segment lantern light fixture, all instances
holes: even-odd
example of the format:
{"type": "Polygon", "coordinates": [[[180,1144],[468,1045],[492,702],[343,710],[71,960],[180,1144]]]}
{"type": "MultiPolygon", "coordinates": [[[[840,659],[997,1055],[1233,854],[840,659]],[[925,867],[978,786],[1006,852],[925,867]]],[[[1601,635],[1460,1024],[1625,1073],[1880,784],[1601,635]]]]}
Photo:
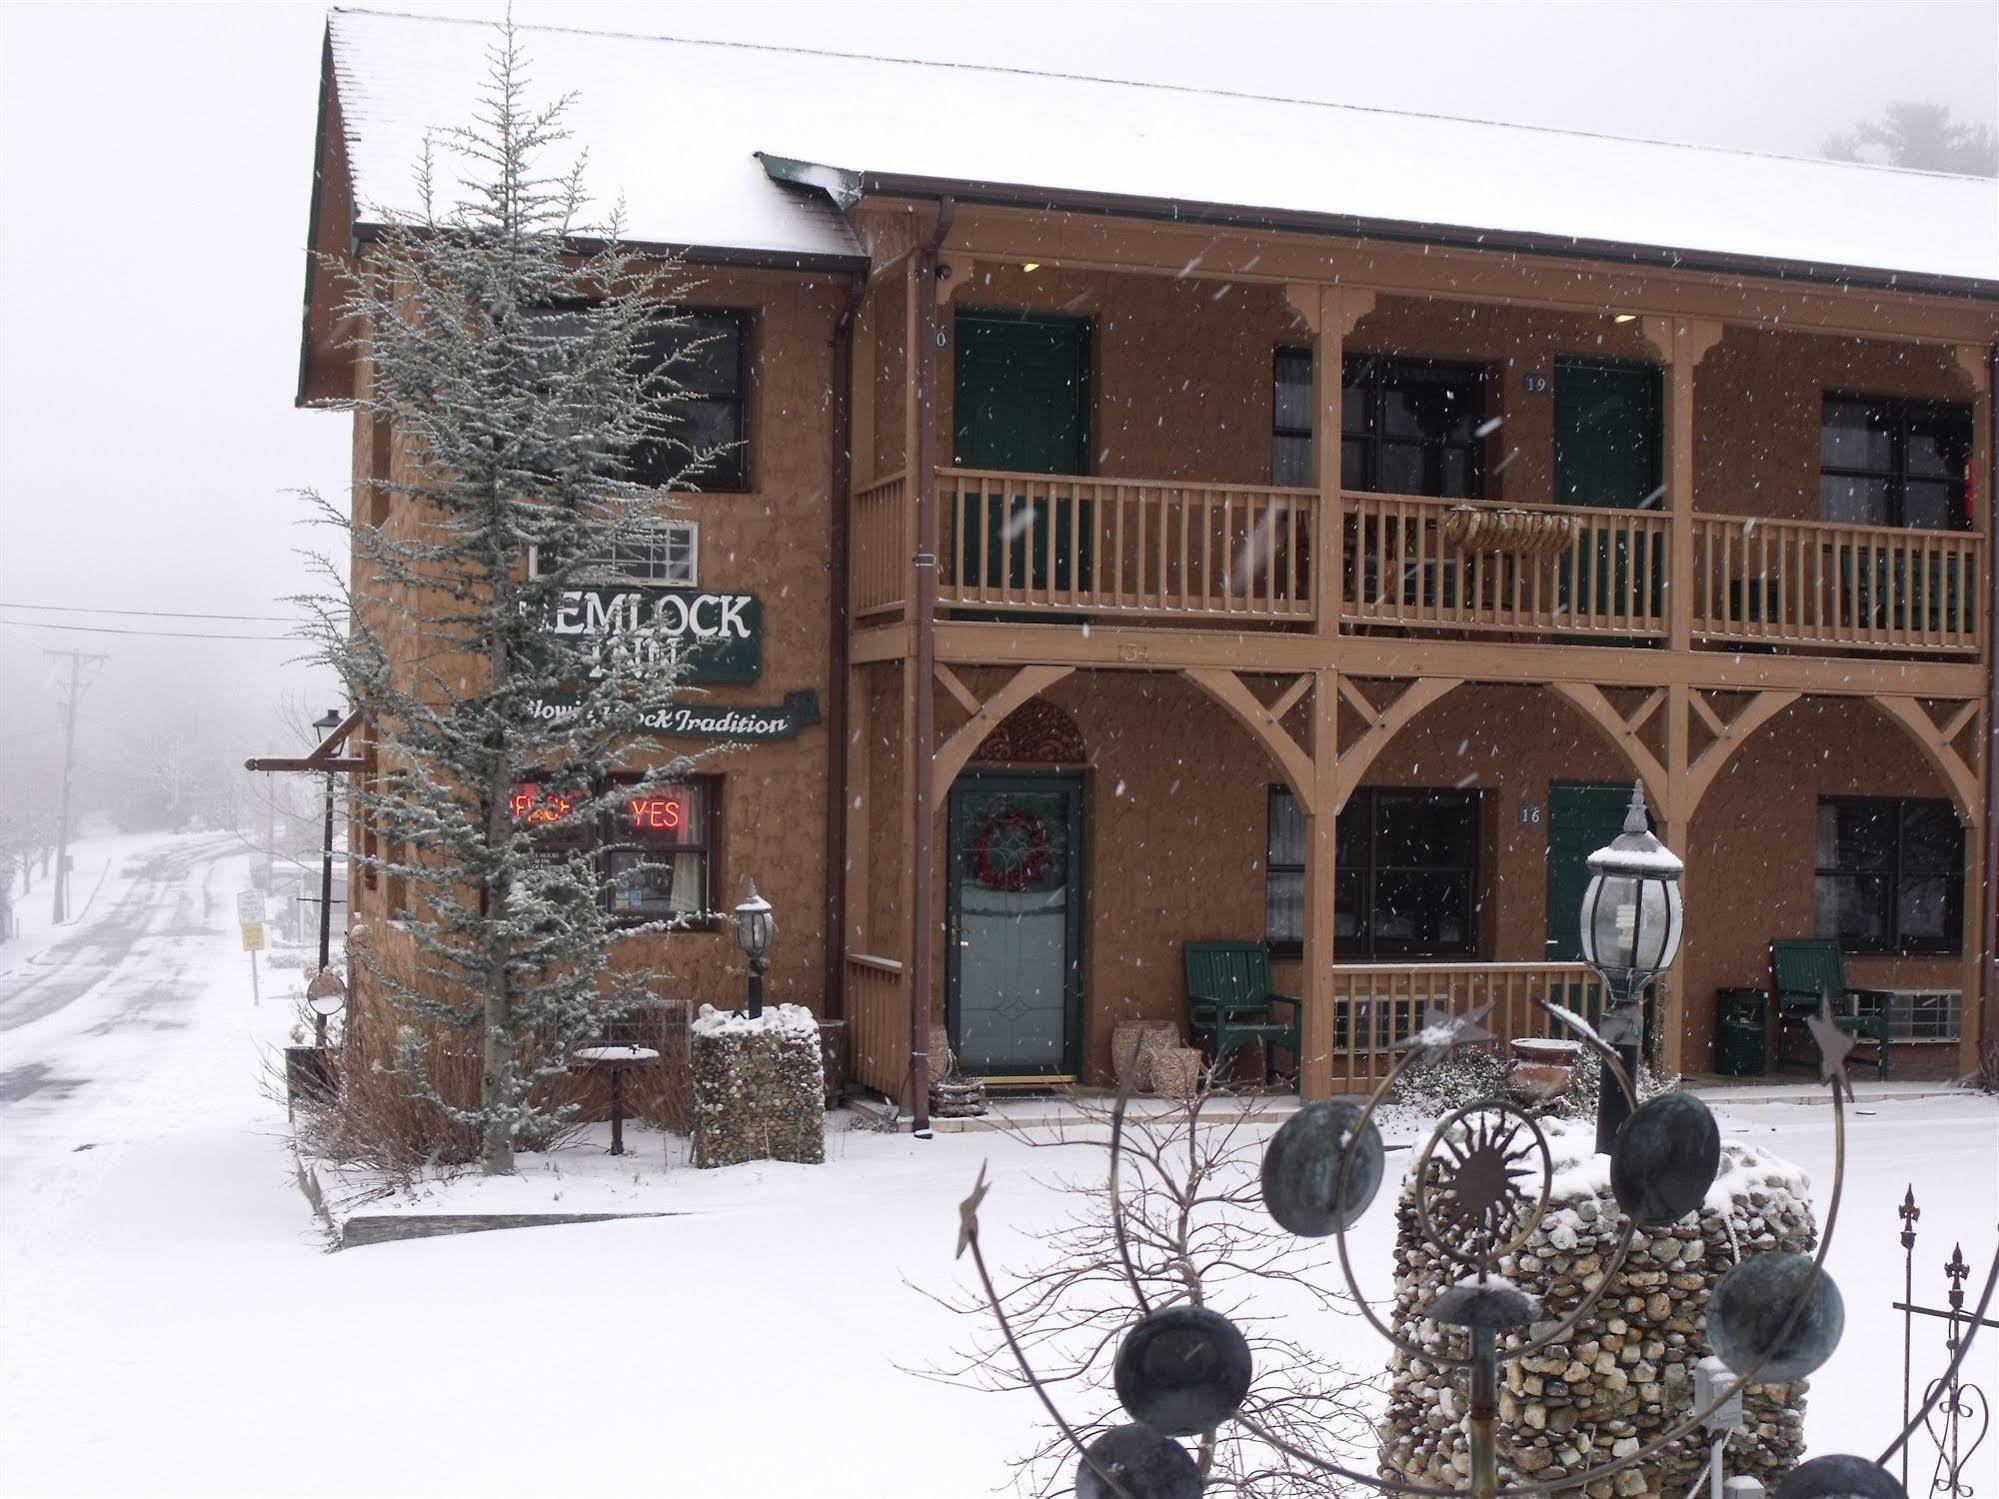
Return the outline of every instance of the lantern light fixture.
{"type": "Polygon", "coordinates": [[[765,960],[775,939],[776,927],[773,908],[758,892],[752,880],[747,898],[733,910],[732,923],[735,940],[749,962],[749,979],[747,1009],[750,1018],[755,1019],[761,1016],[765,960]]]}
{"type": "Polygon", "coordinates": [[[1683,931],[1683,904],[1680,883],[1685,864],[1652,834],[1641,784],[1636,783],[1622,832],[1608,845],[1589,855],[1587,863],[1592,875],[1582,902],[1581,939],[1584,960],[1604,979],[1616,1001],[1630,1003],[1675,960],[1683,931]]]}
{"type": "MultiPolygon", "coordinates": [[[[1638,1003],[1646,987],[1672,966],[1683,933],[1682,861],[1651,833],[1641,781],[1635,785],[1621,834],[1586,859],[1591,876],[1582,901],[1580,935],[1584,960],[1605,983],[1610,1003],[1600,1028],[1634,1083],[1639,1064],[1642,1021],[1638,1003]]],[[[1618,1131],[1632,1111],[1630,1100],[1606,1058],[1600,1072],[1596,1152],[1608,1156],[1615,1148],[1618,1131]]]]}

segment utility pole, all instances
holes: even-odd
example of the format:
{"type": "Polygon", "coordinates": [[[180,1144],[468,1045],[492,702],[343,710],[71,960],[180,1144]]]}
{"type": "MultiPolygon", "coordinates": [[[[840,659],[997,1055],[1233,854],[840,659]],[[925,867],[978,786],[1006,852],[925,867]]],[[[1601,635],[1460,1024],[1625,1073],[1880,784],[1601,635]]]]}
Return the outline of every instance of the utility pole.
{"type": "Polygon", "coordinates": [[[73,649],[66,652],[50,650],[44,653],[51,657],[68,656],[70,673],[65,702],[65,734],[63,766],[58,815],[56,861],[53,881],[52,920],[57,925],[67,920],[68,857],[76,718],[82,685],[81,674],[83,663],[99,664],[108,659],[106,655],[73,649]]]}

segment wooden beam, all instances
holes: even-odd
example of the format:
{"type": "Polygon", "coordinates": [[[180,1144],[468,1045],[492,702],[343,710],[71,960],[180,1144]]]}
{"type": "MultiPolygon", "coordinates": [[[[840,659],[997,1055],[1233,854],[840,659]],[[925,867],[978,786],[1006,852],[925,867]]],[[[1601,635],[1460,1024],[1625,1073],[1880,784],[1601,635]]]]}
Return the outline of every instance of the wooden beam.
{"type": "Polygon", "coordinates": [[[976,714],[981,705],[980,701],[948,665],[939,660],[934,665],[934,673],[937,680],[968,714],[976,714]]]}
{"type": "Polygon", "coordinates": [[[1312,674],[1306,673],[1298,676],[1291,684],[1270,706],[1269,713],[1281,722],[1314,685],[1316,677],[1312,674]]]}
{"type": "MultiPolygon", "coordinates": [[[[1136,670],[1180,670],[1190,666],[1216,666],[1277,676],[1335,667],[1342,675],[1403,679],[1447,675],[1471,681],[1536,684],[1556,680],[1584,681],[1607,687],[1650,688],[1679,681],[1711,691],[1756,691],[1779,686],[1817,694],[1866,697],[1881,693],[1963,701],[1985,693],[1986,673],[1976,662],[1939,661],[1933,656],[1900,661],[1786,654],[1744,655],[1718,650],[1671,651],[1617,647],[1343,636],[1333,641],[1298,633],[1095,624],[1086,632],[1075,626],[1031,626],[953,621],[938,624],[938,657],[957,665],[1017,665],[1034,662],[1136,670]]],[[[858,634],[855,660],[894,659],[878,654],[886,626],[858,634]]]]}
{"type": "Polygon", "coordinates": [[[1903,341],[1981,345],[1999,341],[1999,306],[1974,298],[1809,284],[1736,273],[1614,266],[1598,261],[1514,254],[1281,230],[1235,229],[998,206],[960,204],[947,247],[990,259],[1035,259],[1049,266],[1264,284],[1363,285],[1377,294],[1543,308],[1602,315],[1613,309],[1670,318],[1703,318],[1737,325],[1903,341]]]}

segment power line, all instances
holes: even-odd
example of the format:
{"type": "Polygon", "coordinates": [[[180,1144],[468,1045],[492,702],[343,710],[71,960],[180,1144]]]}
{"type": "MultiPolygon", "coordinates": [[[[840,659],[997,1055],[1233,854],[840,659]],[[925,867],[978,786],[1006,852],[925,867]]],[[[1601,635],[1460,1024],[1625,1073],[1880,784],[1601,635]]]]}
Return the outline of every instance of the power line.
{"type": "Polygon", "coordinates": [[[0,601],[0,608],[40,611],[211,620],[292,623],[294,616],[266,616],[247,614],[197,613],[178,611],[139,609],[127,609],[93,606],[66,606],[0,601]]]}
{"type": "Polygon", "coordinates": [[[306,637],[171,631],[157,631],[67,624],[48,622],[0,619],[0,625],[43,630],[165,638],[229,641],[257,641],[303,643],[306,637]]]}

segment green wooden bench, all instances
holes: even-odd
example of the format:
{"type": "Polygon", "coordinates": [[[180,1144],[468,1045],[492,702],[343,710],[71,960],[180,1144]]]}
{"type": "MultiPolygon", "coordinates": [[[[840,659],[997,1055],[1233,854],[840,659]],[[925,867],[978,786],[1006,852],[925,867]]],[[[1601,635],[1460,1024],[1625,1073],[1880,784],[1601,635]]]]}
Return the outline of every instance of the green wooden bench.
{"type": "Polygon", "coordinates": [[[1270,992],[1268,951],[1260,942],[1188,941],[1183,946],[1190,1030],[1197,1044],[1207,1043],[1218,1075],[1233,1053],[1245,1045],[1258,1044],[1263,1048],[1266,1082],[1273,1077],[1272,1050],[1281,1048],[1290,1055],[1294,1076],[1299,1066],[1301,1004],[1296,998],[1270,992]],[[1288,1007],[1289,1021],[1278,1019],[1279,1007],[1288,1007]]]}
{"type": "Polygon", "coordinates": [[[1873,1066],[1882,1080],[1889,1076],[1889,996],[1880,991],[1849,988],[1846,982],[1842,955],[1835,941],[1819,939],[1774,940],[1769,944],[1772,998],[1777,1018],[1777,1069],[1792,1065],[1817,1066],[1817,1049],[1805,1032],[1806,1050],[1795,1058],[1786,1051],[1786,1038],[1793,1029],[1803,1032],[1806,1020],[1820,1011],[1822,998],[1830,1001],[1835,1023],[1842,1031],[1875,1042],[1874,1057],[1852,1056],[1852,1063],[1873,1066]]]}

